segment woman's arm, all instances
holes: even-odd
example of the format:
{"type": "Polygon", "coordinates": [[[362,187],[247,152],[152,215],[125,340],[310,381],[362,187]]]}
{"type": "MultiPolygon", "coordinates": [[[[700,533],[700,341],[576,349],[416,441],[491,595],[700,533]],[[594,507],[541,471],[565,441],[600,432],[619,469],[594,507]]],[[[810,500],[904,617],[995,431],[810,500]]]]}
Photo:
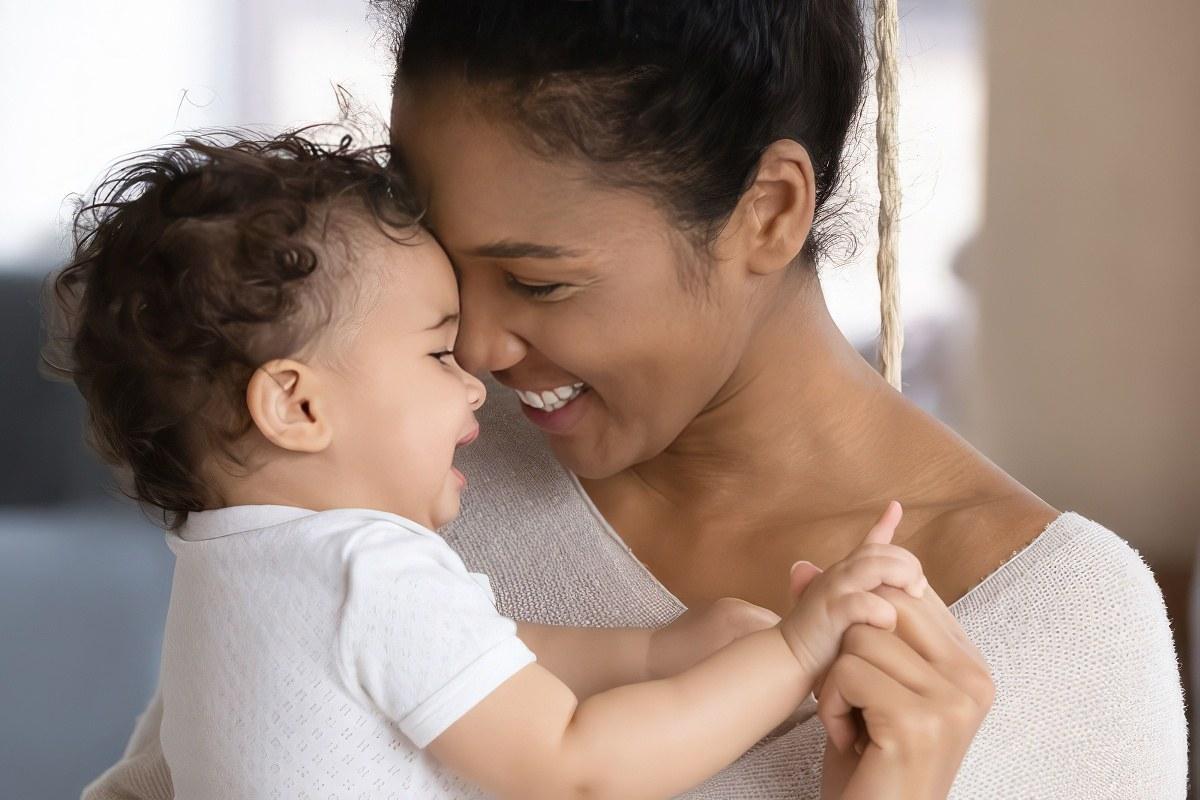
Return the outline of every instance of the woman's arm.
{"type": "Polygon", "coordinates": [[[170,800],[173,796],[173,786],[170,773],[161,748],[159,736],[162,717],[162,695],[157,691],[149,706],[138,719],[130,740],[120,761],[84,789],[81,800],[170,800]]]}

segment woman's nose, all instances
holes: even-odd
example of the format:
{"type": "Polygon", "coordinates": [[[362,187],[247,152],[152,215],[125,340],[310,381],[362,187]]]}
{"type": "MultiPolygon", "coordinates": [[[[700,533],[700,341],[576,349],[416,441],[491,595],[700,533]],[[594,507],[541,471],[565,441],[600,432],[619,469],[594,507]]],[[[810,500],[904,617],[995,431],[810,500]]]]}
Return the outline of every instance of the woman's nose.
{"type": "Polygon", "coordinates": [[[502,298],[496,298],[495,293],[504,291],[503,285],[481,285],[477,278],[463,278],[460,286],[461,308],[460,326],[455,346],[455,358],[464,369],[474,374],[507,370],[524,359],[528,349],[526,343],[506,325],[502,298]]]}

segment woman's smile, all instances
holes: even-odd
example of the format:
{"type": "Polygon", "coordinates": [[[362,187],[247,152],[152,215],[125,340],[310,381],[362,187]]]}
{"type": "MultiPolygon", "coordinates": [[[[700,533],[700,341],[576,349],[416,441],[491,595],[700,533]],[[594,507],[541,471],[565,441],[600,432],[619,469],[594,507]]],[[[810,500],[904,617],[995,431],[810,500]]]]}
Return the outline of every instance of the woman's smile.
{"type": "Polygon", "coordinates": [[[591,394],[590,387],[582,382],[541,392],[513,389],[520,401],[522,411],[527,418],[545,432],[554,435],[565,435],[574,429],[587,410],[591,394]]]}
{"type": "Polygon", "coordinates": [[[575,399],[587,388],[585,383],[580,382],[575,383],[544,390],[528,390],[514,389],[518,397],[524,405],[551,413],[564,407],[575,399]]]}

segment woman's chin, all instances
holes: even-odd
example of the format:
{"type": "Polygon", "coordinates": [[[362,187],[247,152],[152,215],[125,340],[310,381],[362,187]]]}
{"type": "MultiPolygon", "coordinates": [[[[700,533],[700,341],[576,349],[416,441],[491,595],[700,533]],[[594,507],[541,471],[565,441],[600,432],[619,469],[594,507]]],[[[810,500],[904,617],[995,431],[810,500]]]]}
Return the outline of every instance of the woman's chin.
{"type": "Polygon", "coordinates": [[[610,477],[633,465],[632,461],[612,457],[609,448],[599,446],[595,440],[582,438],[563,439],[556,437],[549,437],[549,445],[556,459],[569,471],[583,480],[602,480],[610,477]]]}

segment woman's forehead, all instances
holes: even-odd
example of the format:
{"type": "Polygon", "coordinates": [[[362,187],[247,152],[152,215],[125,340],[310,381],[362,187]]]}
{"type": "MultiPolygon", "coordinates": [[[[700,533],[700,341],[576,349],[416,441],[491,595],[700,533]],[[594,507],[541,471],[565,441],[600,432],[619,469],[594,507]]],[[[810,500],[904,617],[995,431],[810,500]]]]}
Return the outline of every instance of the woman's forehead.
{"type": "Polygon", "coordinates": [[[401,109],[393,127],[396,144],[428,208],[428,221],[440,239],[455,251],[484,249],[506,243],[531,243],[577,251],[584,246],[570,243],[591,240],[604,233],[641,227],[657,218],[653,204],[640,194],[599,186],[583,165],[570,160],[540,158],[519,143],[505,124],[479,115],[428,113],[423,102],[410,115],[401,109]]]}

